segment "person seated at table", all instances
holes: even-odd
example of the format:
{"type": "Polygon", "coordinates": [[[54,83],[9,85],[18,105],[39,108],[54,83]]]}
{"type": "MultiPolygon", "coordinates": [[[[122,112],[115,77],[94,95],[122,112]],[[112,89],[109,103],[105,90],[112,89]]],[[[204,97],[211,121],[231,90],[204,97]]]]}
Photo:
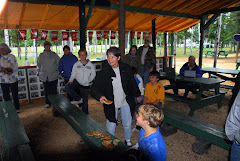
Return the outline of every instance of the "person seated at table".
{"type": "MultiPolygon", "coordinates": [[[[159,109],[157,106],[149,104],[145,104],[147,105],[141,105],[139,108],[138,113],[136,116],[137,121],[136,124],[141,127],[142,127],[139,134],[138,150],[140,153],[140,157],[142,154],[145,159],[143,160],[158,161],[165,161],[167,155],[165,143],[161,134],[159,130],[159,126],[160,126],[163,120],[164,116],[162,109],[159,109]]],[[[144,159],[139,159],[142,160],[144,159]]]]}
{"type": "MultiPolygon", "coordinates": [[[[181,68],[180,71],[180,75],[185,76],[185,71],[195,71],[196,73],[196,77],[202,77],[203,74],[200,68],[196,63],[195,61],[195,57],[194,56],[190,56],[188,59],[188,63],[187,61],[181,68]]],[[[185,88],[184,98],[185,96],[186,98],[189,92],[189,89],[193,89],[194,85],[190,83],[182,83],[178,82],[178,83],[171,81],[170,82],[173,87],[173,90],[175,95],[178,95],[178,89],[175,89],[181,87],[185,88]]]]}
{"type": "Polygon", "coordinates": [[[143,104],[150,103],[151,103],[159,107],[160,108],[162,108],[164,105],[165,93],[165,89],[163,85],[159,82],[160,78],[160,76],[159,72],[155,71],[151,71],[149,75],[149,81],[151,82],[147,83],[147,84],[145,88],[144,96],[143,100],[143,104]]]}
{"type": "Polygon", "coordinates": [[[79,53],[79,56],[80,60],[76,62],[73,66],[71,76],[68,83],[66,84],[65,89],[68,94],[72,97],[74,101],[71,101],[72,104],[78,104],[82,103],[82,111],[88,114],[88,95],[90,88],[90,84],[91,86],[92,82],[96,75],[95,67],[93,65],[90,61],[86,59],[87,57],[87,51],[84,49],[80,49],[78,53],[79,53]],[[76,91],[76,89],[79,89],[80,93],[80,96],[76,91]]]}

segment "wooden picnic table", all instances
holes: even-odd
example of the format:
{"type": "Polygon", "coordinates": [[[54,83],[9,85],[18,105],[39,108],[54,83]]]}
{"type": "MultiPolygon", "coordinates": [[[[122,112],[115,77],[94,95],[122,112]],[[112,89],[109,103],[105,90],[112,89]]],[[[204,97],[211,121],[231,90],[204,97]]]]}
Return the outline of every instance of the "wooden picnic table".
{"type": "MultiPolygon", "coordinates": [[[[197,77],[193,78],[189,77],[168,75],[166,73],[162,72],[160,75],[162,79],[166,79],[170,81],[181,82],[186,83],[190,83],[194,84],[195,87],[197,87],[196,94],[196,98],[194,99],[189,98],[177,95],[176,95],[166,92],[166,96],[174,99],[175,100],[184,102],[188,103],[190,107],[190,111],[188,115],[191,116],[194,114],[195,110],[199,109],[212,104],[217,103],[219,109],[222,105],[222,101],[225,94],[226,93],[220,93],[219,89],[220,87],[220,83],[224,82],[226,80],[219,79],[205,78],[197,77]],[[210,96],[202,93],[205,91],[208,91],[212,89],[214,89],[214,95],[210,96]]],[[[173,89],[172,85],[168,86],[168,89],[173,89]]]]}
{"type": "MultiPolygon", "coordinates": [[[[225,80],[225,81],[229,80],[230,81],[235,82],[236,78],[236,76],[239,72],[239,70],[230,69],[218,68],[206,67],[208,68],[205,68],[201,69],[203,73],[209,73],[209,77],[211,77],[211,75],[214,75],[220,77],[220,78],[225,80]],[[222,74],[229,74],[232,76],[227,76],[222,74]]],[[[220,86],[224,88],[226,87],[227,89],[231,89],[234,87],[230,86],[222,85],[220,86]]]]}

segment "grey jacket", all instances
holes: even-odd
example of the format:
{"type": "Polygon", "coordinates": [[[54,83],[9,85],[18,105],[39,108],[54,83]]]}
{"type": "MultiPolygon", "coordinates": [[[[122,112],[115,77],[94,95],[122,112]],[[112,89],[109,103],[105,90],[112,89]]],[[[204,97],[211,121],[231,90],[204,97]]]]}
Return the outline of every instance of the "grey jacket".
{"type": "Polygon", "coordinates": [[[39,78],[41,81],[46,82],[47,80],[49,81],[53,81],[57,79],[58,79],[59,75],[58,66],[59,66],[59,62],[60,58],[59,57],[55,52],[51,51],[44,51],[44,52],[40,54],[37,60],[37,70],[39,78]]]}
{"type": "Polygon", "coordinates": [[[227,119],[225,127],[225,131],[227,136],[229,139],[229,140],[233,141],[235,138],[239,143],[240,141],[240,92],[239,90],[237,97],[236,97],[234,102],[232,106],[228,116],[227,119]]]}

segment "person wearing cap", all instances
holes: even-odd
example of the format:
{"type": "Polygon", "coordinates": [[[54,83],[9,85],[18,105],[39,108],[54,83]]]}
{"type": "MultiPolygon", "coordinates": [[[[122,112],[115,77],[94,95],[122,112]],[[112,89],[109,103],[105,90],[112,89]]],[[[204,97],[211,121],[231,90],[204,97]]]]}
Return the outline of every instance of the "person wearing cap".
{"type": "Polygon", "coordinates": [[[20,112],[18,94],[18,64],[16,58],[13,54],[9,54],[11,53],[11,49],[5,43],[1,43],[0,46],[0,82],[4,101],[8,101],[11,100],[10,97],[10,90],[11,90],[15,108],[18,113],[20,112]]]}
{"type": "Polygon", "coordinates": [[[150,47],[150,41],[151,43],[150,37],[146,37],[145,40],[144,45],[140,47],[139,48],[137,52],[137,56],[138,54],[141,58],[141,60],[142,68],[140,74],[143,79],[144,83],[144,87],[149,81],[149,74],[152,68],[155,68],[156,64],[156,55],[155,51],[153,47],[150,47]]]}
{"type": "Polygon", "coordinates": [[[45,107],[48,108],[51,106],[51,105],[48,99],[48,95],[51,94],[57,94],[57,86],[59,74],[58,68],[59,66],[59,62],[60,58],[59,57],[55,52],[51,51],[51,43],[47,41],[45,42],[44,43],[44,50],[39,56],[37,60],[37,70],[40,81],[42,81],[44,86],[45,98],[45,107]]]}
{"type": "MultiPolygon", "coordinates": [[[[59,72],[64,79],[65,80],[65,84],[68,83],[69,79],[70,79],[73,66],[78,60],[78,58],[70,52],[70,47],[67,45],[66,44],[63,48],[64,54],[60,60],[59,63],[59,72]]],[[[73,100],[71,96],[68,93],[67,95],[70,101],[72,101],[73,100]]]]}

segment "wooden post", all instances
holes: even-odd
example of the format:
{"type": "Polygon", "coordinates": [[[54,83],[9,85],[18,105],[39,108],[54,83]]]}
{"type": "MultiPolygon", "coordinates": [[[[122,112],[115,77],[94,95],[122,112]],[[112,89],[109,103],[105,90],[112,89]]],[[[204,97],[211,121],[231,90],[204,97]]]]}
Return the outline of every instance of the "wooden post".
{"type": "Polygon", "coordinates": [[[129,34],[130,35],[129,38],[129,43],[131,49],[132,43],[132,39],[131,34],[132,36],[132,31],[130,31],[129,34]]]}
{"type": "Polygon", "coordinates": [[[202,61],[203,49],[204,35],[204,28],[205,20],[205,16],[201,16],[200,27],[200,38],[199,53],[199,67],[202,68],[202,61]]]}
{"type": "Polygon", "coordinates": [[[237,45],[236,58],[236,64],[238,61],[238,55],[240,43],[238,42],[237,41],[237,45]]]}
{"type": "Polygon", "coordinates": [[[164,72],[166,67],[167,67],[166,63],[167,59],[167,32],[164,32],[164,52],[163,65],[163,70],[164,72]]]}
{"type": "Polygon", "coordinates": [[[156,38],[155,25],[155,20],[157,19],[153,19],[152,22],[152,41],[153,47],[156,53],[156,38]]]}
{"type": "MultiPolygon", "coordinates": [[[[171,50],[170,55],[174,55],[174,33],[170,33],[170,39],[171,49],[170,52],[171,50]]],[[[169,67],[173,68],[172,67],[172,57],[169,57],[169,67]]]]}
{"type": "Polygon", "coordinates": [[[86,49],[86,28],[85,24],[86,26],[85,21],[85,0],[80,0],[79,7],[79,15],[80,31],[80,48],[82,48],[86,49]]]}
{"type": "Polygon", "coordinates": [[[119,47],[122,58],[123,57],[125,56],[125,0],[119,0],[119,47]]]}

